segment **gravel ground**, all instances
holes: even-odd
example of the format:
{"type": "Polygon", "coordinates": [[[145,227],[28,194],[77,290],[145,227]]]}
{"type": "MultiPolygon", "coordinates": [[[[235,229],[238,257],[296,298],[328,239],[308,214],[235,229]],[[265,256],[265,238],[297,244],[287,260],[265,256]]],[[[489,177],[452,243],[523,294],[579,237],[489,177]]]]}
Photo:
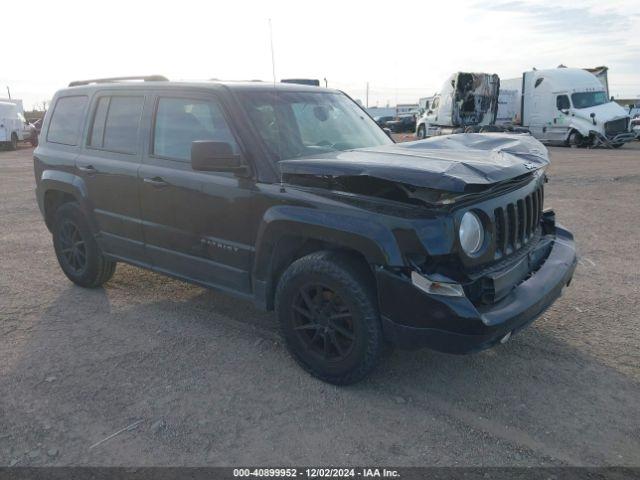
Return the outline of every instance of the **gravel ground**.
{"type": "Polygon", "coordinates": [[[640,327],[638,322],[640,273],[640,142],[614,151],[553,148],[546,203],[556,208],[558,220],[574,231],[582,257],[572,285],[545,315],[505,345],[473,356],[453,356],[426,351],[391,353],[368,381],[343,389],[323,384],[301,371],[289,357],[277,335],[273,315],[259,312],[249,303],[123,264],[104,289],[85,290],[70,283],[58,267],[49,236],[36,206],[30,147],[0,155],[0,465],[280,465],[284,464],[345,465],[640,465],[640,327]],[[128,430],[101,441],[130,425],[128,430]]]}

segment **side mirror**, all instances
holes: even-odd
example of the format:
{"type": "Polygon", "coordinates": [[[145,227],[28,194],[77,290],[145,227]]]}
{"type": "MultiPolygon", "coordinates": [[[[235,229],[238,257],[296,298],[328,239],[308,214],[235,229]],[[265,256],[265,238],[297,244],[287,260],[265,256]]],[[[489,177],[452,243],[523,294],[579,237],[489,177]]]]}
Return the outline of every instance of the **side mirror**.
{"type": "Polygon", "coordinates": [[[594,112],[593,111],[590,115],[591,119],[592,119],[593,125],[596,125],[597,121],[596,123],[595,116],[596,116],[594,112]]]}
{"type": "Polygon", "coordinates": [[[231,145],[225,142],[221,142],[204,140],[192,141],[191,148],[191,165],[194,171],[202,171],[247,173],[249,168],[244,164],[240,155],[234,154],[231,145]]]}

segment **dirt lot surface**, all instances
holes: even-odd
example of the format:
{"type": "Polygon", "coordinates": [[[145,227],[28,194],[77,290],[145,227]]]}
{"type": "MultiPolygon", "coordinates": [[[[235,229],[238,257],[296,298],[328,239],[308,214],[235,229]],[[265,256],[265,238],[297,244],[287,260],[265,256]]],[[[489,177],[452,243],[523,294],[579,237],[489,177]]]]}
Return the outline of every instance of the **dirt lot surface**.
{"type": "Polygon", "coordinates": [[[36,206],[30,147],[0,154],[0,465],[259,465],[306,464],[359,465],[640,465],[640,220],[640,143],[614,151],[553,148],[546,204],[556,209],[558,220],[574,231],[582,257],[575,278],[561,299],[534,324],[505,345],[473,356],[453,356],[425,351],[391,353],[367,381],[347,388],[332,387],[310,377],[295,365],[278,339],[273,315],[259,312],[249,303],[122,264],[104,289],[86,290],[70,284],[57,265],[50,238],[36,206]],[[99,442],[128,426],[132,427],[103,442],[99,442]]]}

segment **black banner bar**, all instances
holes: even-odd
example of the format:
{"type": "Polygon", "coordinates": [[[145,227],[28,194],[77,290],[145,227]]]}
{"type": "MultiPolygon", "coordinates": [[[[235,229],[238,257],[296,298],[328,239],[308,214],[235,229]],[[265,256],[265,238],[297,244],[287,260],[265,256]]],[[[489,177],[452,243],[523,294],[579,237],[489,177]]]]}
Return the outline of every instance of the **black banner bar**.
{"type": "Polygon", "coordinates": [[[640,467],[452,467],[143,467],[139,468],[119,467],[0,467],[0,480],[157,480],[264,479],[361,479],[420,480],[591,480],[640,480],[640,467]]]}

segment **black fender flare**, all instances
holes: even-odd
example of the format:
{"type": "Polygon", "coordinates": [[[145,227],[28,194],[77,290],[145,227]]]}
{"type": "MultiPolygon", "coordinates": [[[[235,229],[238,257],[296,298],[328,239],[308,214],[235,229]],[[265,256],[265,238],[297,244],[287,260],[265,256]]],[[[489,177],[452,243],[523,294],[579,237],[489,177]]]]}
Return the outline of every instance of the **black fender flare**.
{"type": "Polygon", "coordinates": [[[395,237],[390,229],[370,217],[365,218],[340,210],[324,211],[315,208],[300,206],[283,205],[270,208],[264,215],[257,234],[253,274],[254,286],[257,290],[257,296],[267,301],[273,286],[270,284],[273,268],[273,259],[282,239],[296,237],[306,240],[316,240],[359,252],[371,265],[403,265],[403,258],[395,237]]]}
{"type": "Polygon", "coordinates": [[[58,170],[43,170],[38,183],[37,194],[38,203],[42,213],[46,220],[46,210],[45,200],[47,193],[53,191],[62,192],[73,196],[79,204],[81,209],[85,215],[93,231],[97,233],[97,226],[91,214],[92,208],[90,202],[86,185],[83,179],[77,175],[71,173],[58,170]]]}

